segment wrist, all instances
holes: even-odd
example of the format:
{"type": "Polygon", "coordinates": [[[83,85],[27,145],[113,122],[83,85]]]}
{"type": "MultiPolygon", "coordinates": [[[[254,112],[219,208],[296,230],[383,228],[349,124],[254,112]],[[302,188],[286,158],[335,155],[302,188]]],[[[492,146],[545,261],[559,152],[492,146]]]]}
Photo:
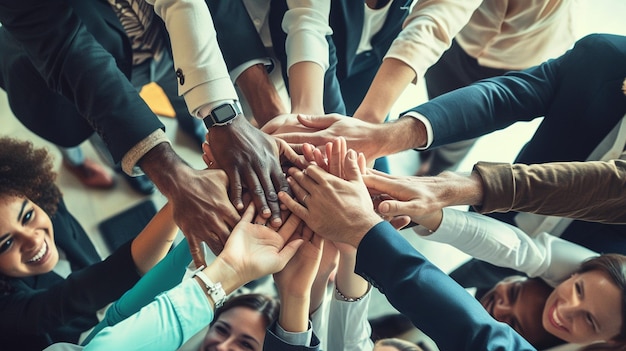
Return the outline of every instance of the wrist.
{"type": "Polygon", "coordinates": [[[184,179],[184,175],[191,170],[190,166],[175,153],[170,144],[166,143],[160,143],[147,152],[139,161],[138,163],[144,172],[154,183],[158,188],[161,193],[169,199],[176,195],[179,185],[184,183],[179,183],[179,179],[184,179]],[[169,171],[163,172],[164,168],[169,171]]]}
{"type": "Polygon", "coordinates": [[[219,256],[216,257],[214,261],[202,271],[214,282],[220,282],[227,295],[231,293],[250,280],[240,271],[242,270],[236,268],[226,260],[219,256]]]}
{"type": "Polygon", "coordinates": [[[384,220],[381,217],[374,213],[364,216],[360,220],[347,230],[347,235],[343,238],[342,242],[348,244],[357,249],[360,243],[363,238],[372,228],[384,220]]]}

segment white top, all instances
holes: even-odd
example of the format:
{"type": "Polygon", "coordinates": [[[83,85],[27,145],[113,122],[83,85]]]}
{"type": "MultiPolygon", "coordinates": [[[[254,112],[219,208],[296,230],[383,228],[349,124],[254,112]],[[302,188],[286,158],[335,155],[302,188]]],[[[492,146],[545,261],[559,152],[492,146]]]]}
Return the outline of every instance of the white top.
{"type": "Polygon", "coordinates": [[[444,51],[450,47],[452,39],[456,38],[460,46],[471,56],[477,59],[481,65],[493,68],[517,70],[526,68],[539,64],[547,59],[561,55],[575,42],[572,26],[572,1],[561,0],[420,0],[415,3],[404,24],[404,28],[393,43],[386,56],[400,60],[413,68],[418,78],[423,76],[426,70],[438,60],[444,51]]]}
{"type": "Polygon", "coordinates": [[[310,316],[314,331],[320,340],[320,350],[335,351],[371,351],[373,348],[373,343],[370,338],[371,332],[371,327],[368,320],[369,302],[371,298],[371,287],[368,291],[359,301],[349,302],[343,300],[336,292],[333,286],[330,302],[325,298],[321,306],[314,312],[310,316]]]}
{"type": "Polygon", "coordinates": [[[390,0],[384,7],[377,9],[372,9],[364,2],[364,19],[360,41],[356,53],[357,55],[363,52],[372,50],[371,40],[380,30],[383,26],[387,17],[391,4],[394,0],[390,0]]]}
{"type": "Polygon", "coordinates": [[[443,212],[443,219],[439,228],[430,236],[423,226],[415,226],[414,230],[428,240],[449,244],[476,258],[501,267],[511,268],[525,273],[531,277],[539,277],[553,288],[579,269],[581,262],[590,257],[598,256],[598,253],[578,245],[543,232],[532,238],[517,227],[477,213],[460,211],[446,208],[443,212]]]}

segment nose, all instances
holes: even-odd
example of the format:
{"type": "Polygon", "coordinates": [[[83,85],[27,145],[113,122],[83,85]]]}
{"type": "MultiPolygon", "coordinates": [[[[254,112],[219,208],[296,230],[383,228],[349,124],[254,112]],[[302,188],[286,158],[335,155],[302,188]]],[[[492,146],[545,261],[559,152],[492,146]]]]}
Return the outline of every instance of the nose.
{"type": "Polygon", "coordinates": [[[216,345],[216,350],[219,351],[225,351],[234,350],[233,345],[234,345],[234,341],[230,338],[229,338],[225,340],[216,345]]]}
{"type": "Polygon", "coordinates": [[[573,319],[576,316],[582,312],[581,306],[581,302],[576,295],[577,294],[573,294],[570,298],[562,300],[560,304],[557,305],[557,313],[563,317],[569,320],[573,319]]]}
{"type": "Polygon", "coordinates": [[[22,242],[21,251],[24,252],[29,252],[34,250],[38,250],[41,246],[43,238],[44,237],[40,235],[34,230],[23,230],[18,233],[20,241],[22,242]]]}

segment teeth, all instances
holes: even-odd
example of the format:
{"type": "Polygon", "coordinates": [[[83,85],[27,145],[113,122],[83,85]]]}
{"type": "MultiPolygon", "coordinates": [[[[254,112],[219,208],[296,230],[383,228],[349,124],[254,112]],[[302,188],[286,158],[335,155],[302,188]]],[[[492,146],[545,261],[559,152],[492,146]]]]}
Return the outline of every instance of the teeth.
{"type": "Polygon", "coordinates": [[[35,256],[26,262],[32,263],[30,262],[36,262],[40,260],[44,256],[47,251],[47,243],[44,241],[42,246],[38,253],[35,256]]]}
{"type": "Polygon", "coordinates": [[[563,326],[563,324],[560,320],[557,314],[556,309],[557,308],[553,309],[552,317],[556,324],[561,327],[563,326]]]}

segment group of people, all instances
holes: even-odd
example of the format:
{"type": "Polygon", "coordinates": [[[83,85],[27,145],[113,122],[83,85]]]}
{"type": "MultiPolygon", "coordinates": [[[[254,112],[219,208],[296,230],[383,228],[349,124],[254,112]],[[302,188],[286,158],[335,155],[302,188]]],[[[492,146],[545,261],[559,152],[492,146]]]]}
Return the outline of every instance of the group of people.
{"type": "Polygon", "coordinates": [[[67,166],[85,179],[103,174],[85,159],[70,160],[70,150],[90,139],[110,166],[132,178],[142,176],[135,189],[148,195],[155,186],[169,201],[138,236],[102,260],[82,227],[68,211],[57,186],[49,152],[26,141],[0,137],[0,323],[4,350],[176,350],[206,328],[201,350],[419,350],[419,346],[398,338],[373,341],[367,316],[372,287],[380,290],[397,310],[434,340],[440,350],[537,350],[571,342],[591,349],[626,348],[626,233],[624,183],[625,161],[588,161],[589,154],[626,114],[626,36],[596,34],[574,41],[569,29],[571,1],[453,1],[167,0],[0,1],[0,81],[15,115],[32,132],[62,148],[67,166]],[[513,123],[542,117],[542,124],[512,164],[478,163],[470,176],[445,171],[458,163],[473,139],[513,123]],[[138,88],[150,81],[160,82],[173,104],[180,127],[200,145],[207,169],[194,170],[175,152],[158,119],[138,95],[138,88]],[[481,261],[447,275],[409,244],[397,230],[409,225],[423,238],[453,245],[481,261]],[[544,233],[531,237],[514,225],[514,211],[577,218],[560,237],[544,233]],[[391,107],[407,85],[425,77],[430,100],[385,123],[391,107]],[[384,157],[406,149],[419,149],[424,165],[417,176],[389,175],[384,157]],[[277,297],[253,293],[228,297],[243,284],[272,274],[277,297]],[[270,74],[283,75],[290,101],[282,100],[270,74]],[[485,290],[474,298],[463,288],[471,286],[485,290]],[[455,205],[472,205],[472,213],[449,209],[455,205]],[[177,245],[171,244],[180,229],[186,238],[177,245]],[[216,255],[207,261],[204,245],[216,255]],[[462,277],[471,269],[479,278],[462,277]],[[95,314],[107,306],[103,319],[95,314]]]}

